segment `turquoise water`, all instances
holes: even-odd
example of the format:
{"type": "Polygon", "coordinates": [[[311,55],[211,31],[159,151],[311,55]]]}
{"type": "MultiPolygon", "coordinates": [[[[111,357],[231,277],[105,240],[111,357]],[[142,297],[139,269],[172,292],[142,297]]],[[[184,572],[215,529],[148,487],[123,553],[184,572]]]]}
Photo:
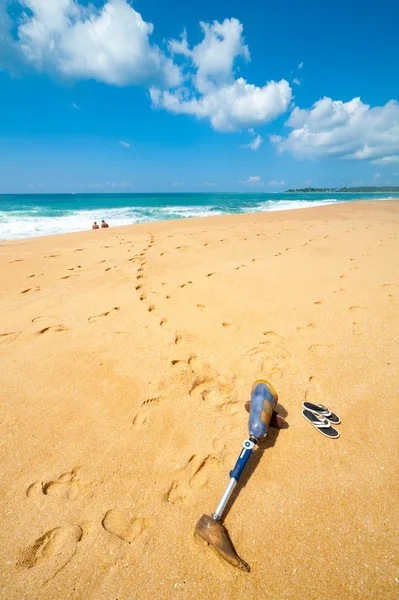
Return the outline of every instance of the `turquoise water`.
{"type": "Polygon", "coordinates": [[[196,194],[92,194],[0,195],[0,240],[8,240],[63,233],[90,229],[94,220],[100,221],[104,219],[112,226],[173,219],[254,212],[287,210],[334,203],[370,199],[399,199],[399,194],[360,194],[338,193],[318,194],[283,194],[249,193],[245,194],[223,193],[198,193],[196,194]]]}

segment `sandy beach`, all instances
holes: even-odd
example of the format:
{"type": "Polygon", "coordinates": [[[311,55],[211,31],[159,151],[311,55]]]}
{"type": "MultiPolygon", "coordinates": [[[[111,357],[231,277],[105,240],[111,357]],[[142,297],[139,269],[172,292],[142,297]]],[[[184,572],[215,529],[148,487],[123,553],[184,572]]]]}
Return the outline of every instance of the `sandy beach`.
{"type": "Polygon", "coordinates": [[[399,456],[399,201],[349,203],[293,211],[228,216],[143,224],[103,230],[0,243],[0,351],[1,405],[0,410],[1,484],[0,594],[3,599],[228,599],[397,599],[399,594],[398,530],[399,456]],[[246,574],[221,561],[212,550],[194,539],[194,527],[201,514],[214,512],[246,435],[248,416],[243,408],[255,379],[271,380],[279,395],[279,408],[289,422],[289,429],[271,431],[254,455],[224,522],[239,553],[252,567],[246,574]],[[326,439],[300,415],[304,399],[325,404],[341,416],[339,440],[326,439]]]}

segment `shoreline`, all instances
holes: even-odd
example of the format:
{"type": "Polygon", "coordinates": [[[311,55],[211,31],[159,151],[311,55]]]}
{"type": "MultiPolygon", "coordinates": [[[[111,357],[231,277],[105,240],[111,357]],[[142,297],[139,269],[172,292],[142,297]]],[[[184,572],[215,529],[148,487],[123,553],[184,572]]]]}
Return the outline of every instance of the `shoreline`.
{"type": "Polygon", "coordinates": [[[41,237],[66,233],[86,231],[90,228],[93,221],[106,216],[112,227],[169,221],[187,218],[196,218],[222,216],[234,214],[238,215],[265,212],[281,212],[349,202],[395,200],[384,196],[376,199],[374,195],[366,195],[354,197],[345,193],[342,198],[325,195],[317,197],[311,194],[302,194],[299,199],[288,194],[275,194],[251,192],[240,194],[208,194],[204,193],[192,194],[167,194],[155,196],[138,194],[137,202],[134,195],[121,196],[113,194],[93,197],[84,195],[76,196],[77,200],[69,201],[64,197],[60,210],[60,196],[49,195],[49,201],[41,195],[36,203],[31,196],[27,196],[22,210],[18,209],[20,201],[12,198],[4,203],[0,212],[0,236],[3,241],[41,237]]]}
{"type": "MultiPolygon", "coordinates": [[[[166,227],[170,224],[173,225],[182,224],[179,226],[184,227],[188,222],[194,225],[204,219],[210,225],[218,225],[220,219],[243,219],[245,222],[254,220],[256,214],[260,223],[267,218],[271,221],[276,221],[281,214],[301,213],[304,211],[314,211],[331,207],[352,204],[356,205],[360,203],[365,203],[365,204],[386,202],[387,203],[396,203],[399,199],[383,199],[363,200],[363,199],[331,203],[303,208],[297,207],[290,209],[286,209],[258,212],[236,213],[230,213],[221,215],[201,217],[192,217],[173,219],[168,219],[114,226],[110,225],[109,229],[122,232],[127,231],[131,228],[166,227]],[[278,215],[273,218],[272,215],[278,215]]],[[[59,236],[82,235],[88,234],[93,230],[87,229],[88,230],[61,233],[39,236],[33,236],[25,238],[17,238],[10,240],[0,240],[0,248],[10,244],[22,243],[26,243],[32,240],[41,240],[49,238],[58,238],[59,236]]]]}

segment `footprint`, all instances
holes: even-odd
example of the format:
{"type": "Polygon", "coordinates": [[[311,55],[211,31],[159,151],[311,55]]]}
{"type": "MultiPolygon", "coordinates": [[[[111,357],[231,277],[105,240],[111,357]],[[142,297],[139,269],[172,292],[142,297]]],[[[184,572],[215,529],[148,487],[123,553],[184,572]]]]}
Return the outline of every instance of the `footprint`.
{"type": "Polygon", "coordinates": [[[22,294],[26,294],[30,292],[39,291],[40,291],[40,287],[36,286],[38,287],[30,288],[26,289],[20,292],[22,294]]]}
{"type": "Polygon", "coordinates": [[[349,307],[350,312],[351,311],[360,310],[367,310],[367,308],[363,306],[354,305],[354,306],[349,307]]]}
{"type": "Polygon", "coordinates": [[[319,305],[323,304],[323,300],[319,300],[314,302],[315,305],[319,305]]]}
{"type": "Polygon", "coordinates": [[[316,324],[313,322],[311,322],[307,324],[305,328],[305,326],[297,326],[296,328],[299,332],[299,330],[310,329],[312,330],[316,329],[316,324]]]}
{"type": "Polygon", "coordinates": [[[216,272],[212,272],[208,274],[207,273],[206,277],[210,277],[212,276],[219,275],[221,274],[216,272]]]}
{"type": "Polygon", "coordinates": [[[43,258],[55,258],[59,256],[60,255],[48,255],[43,258]]]}
{"type": "Polygon", "coordinates": [[[92,316],[88,318],[88,321],[91,321],[97,319],[101,317],[105,317],[112,313],[114,311],[118,311],[121,309],[118,307],[113,307],[113,308],[106,312],[102,313],[98,315],[92,316]]]}
{"type": "Polygon", "coordinates": [[[255,368],[258,373],[267,372],[269,377],[276,378],[281,378],[284,374],[284,369],[288,364],[291,354],[286,347],[285,339],[273,331],[263,331],[264,340],[254,347],[247,351],[244,355],[255,368]]]}
{"type": "Polygon", "coordinates": [[[387,284],[383,284],[382,287],[387,288],[399,288],[399,284],[389,283],[385,283],[387,284]]]}
{"type": "Polygon", "coordinates": [[[158,396],[154,397],[148,399],[143,402],[139,411],[136,415],[133,420],[133,425],[137,426],[142,425],[147,421],[149,415],[155,407],[159,405],[162,400],[162,397],[158,396]]]}
{"type": "Polygon", "coordinates": [[[204,306],[206,305],[200,304],[195,305],[202,311],[204,311],[206,307],[204,306]]]}
{"type": "Polygon", "coordinates": [[[57,480],[52,480],[46,483],[40,482],[36,482],[30,485],[26,491],[26,495],[28,498],[35,497],[42,495],[49,496],[59,496],[70,500],[74,500],[78,496],[80,489],[79,479],[80,477],[79,473],[80,469],[76,467],[69,472],[66,472],[60,475],[57,480]]]}
{"type": "Polygon", "coordinates": [[[38,573],[43,585],[57,576],[60,572],[70,561],[77,552],[78,544],[82,538],[83,532],[81,527],[77,525],[58,526],[49,531],[35,541],[32,547],[27,550],[18,565],[25,569],[34,569],[38,573]]]}
{"type": "Polygon", "coordinates": [[[37,321],[46,319],[50,318],[52,318],[44,315],[43,316],[39,316],[32,319],[31,322],[33,323],[37,321]]]}
{"type": "Polygon", "coordinates": [[[79,252],[85,250],[83,248],[80,248],[73,250],[73,252],[79,252]]]}
{"type": "Polygon", "coordinates": [[[309,377],[309,384],[307,389],[305,392],[305,400],[312,403],[317,403],[315,404],[321,403],[325,404],[325,392],[322,385],[319,381],[317,377],[313,375],[309,377]]]}
{"type": "Polygon", "coordinates": [[[156,310],[156,307],[154,305],[150,305],[148,308],[148,312],[152,312],[156,310]]]}
{"type": "Polygon", "coordinates": [[[185,502],[188,497],[193,495],[193,490],[198,490],[203,488],[208,484],[210,480],[216,480],[218,471],[220,467],[221,461],[220,456],[214,455],[208,455],[202,459],[197,455],[193,455],[181,470],[178,478],[172,482],[164,497],[167,502],[174,504],[180,504],[185,502]]]}
{"type": "Polygon", "coordinates": [[[194,283],[191,281],[189,281],[179,286],[181,288],[183,288],[187,286],[188,285],[194,283]]]}
{"type": "Polygon", "coordinates": [[[42,329],[36,332],[37,335],[40,335],[48,332],[51,331],[57,332],[68,331],[68,327],[67,329],[63,324],[58,324],[60,325],[49,326],[42,329]]]}
{"type": "Polygon", "coordinates": [[[145,530],[149,527],[150,521],[141,517],[136,517],[131,509],[120,510],[116,509],[112,509],[107,511],[103,519],[102,524],[103,528],[110,533],[115,536],[126,542],[131,543],[141,536],[145,530]]]}
{"type": "Polygon", "coordinates": [[[161,320],[159,324],[161,327],[165,325],[166,325],[167,321],[167,320],[168,319],[165,318],[161,319],[161,320]]]}
{"type": "Polygon", "coordinates": [[[1,333],[0,336],[0,344],[6,342],[10,342],[15,340],[22,332],[23,331],[17,331],[13,332],[9,332],[1,333]]]}
{"type": "Polygon", "coordinates": [[[194,355],[189,358],[188,362],[189,366],[194,374],[199,374],[203,371],[203,367],[201,359],[198,356],[194,355]]]}
{"type": "Polygon", "coordinates": [[[170,364],[174,367],[177,366],[179,367],[183,367],[187,365],[186,361],[184,360],[180,360],[176,359],[178,360],[172,360],[170,364]]]}
{"type": "Polygon", "coordinates": [[[189,391],[189,395],[197,398],[211,408],[219,412],[229,410],[235,406],[237,395],[234,385],[228,380],[209,367],[204,368],[195,372],[192,363],[190,366],[196,376],[189,391]]]}
{"type": "Polygon", "coordinates": [[[24,259],[16,259],[14,260],[9,262],[9,264],[11,264],[19,262],[23,262],[24,259]]]}
{"type": "Polygon", "coordinates": [[[222,326],[225,328],[229,328],[232,327],[232,324],[231,324],[227,322],[222,322],[222,326]]]}
{"type": "Polygon", "coordinates": [[[336,347],[332,344],[314,344],[309,347],[309,351],[317,355],[322,357],[324,356],[328,356],[333,348],[335,348],[336,347]]]}
{"type": "Polygon", "coordinates": [[[182,343],[183,339],[183,336],[181,332],[176,332],[174,342],[174,344],[178,345],[182,343]]]}
{"type": "Polygon", "coordinates": [[[221,462],[220,458],[214,455],[208,455],[200,464],[194,474],[191,478],[189,482],[190,487],[196,489],[200,489],[206,486],[215,473],[216,473],[221,462]]]}

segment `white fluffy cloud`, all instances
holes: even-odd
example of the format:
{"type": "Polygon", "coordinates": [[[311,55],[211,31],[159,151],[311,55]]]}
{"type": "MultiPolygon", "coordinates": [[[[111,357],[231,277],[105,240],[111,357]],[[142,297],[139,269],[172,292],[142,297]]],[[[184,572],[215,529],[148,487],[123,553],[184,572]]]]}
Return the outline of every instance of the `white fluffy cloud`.
{"type": "Polygon", "coordinates": [[[267,185],[271,187],[285,186],[285,181],[283,180],[279,181],[277,180],[270,180],[267,185]]]}
{"type": "Polygon", "coordinates": [[[360,98],[355,98],[348,102],[334,101],[330,98],[325,97],[314,104],[312,108],[306,109],[295,108],[288,120],[287,125],[294,130],[286,137],[272,136],[271,140],[276,145],[279,152],[290,151],[298,158],[309,158],[313,159],[333,157],[341,159],[368,160],[376,164],[387,164],[399,161],[399,102],[392,100],[380,107],[371,107],[361,102],[360,98]]]}
{"type": "Polygon", "coordinates": [[[176,114],[192,114],[199,118],[209,118],[214,129],[220,131],[233,131],[251,126],[258,126],[272,120],[287,110],[291,97],[291,89],[287,81],[283,80],[279,82],[272,81],[262,87],[258,87],[252,84],[248,84],[243,78],[239,78],[231,84],[220,87],[215,87],[210,91],[198,97],[186,88],[181,88],[173,92],[163,91],[153,87],[150,91],[151,98],[155,107],[162,108],[176,114]]]}
{"type": "Polygon", "coordinates": [[[142,84],[146,85],[175,86],[181,82],[180,69],[155,45],[150,43],[149,39],[153,31],[153,25],[144,21],[139,13],[125,0],[108,0],[100,10],[91,5],[84,7],[73,0],[20,0],[20,4],[29,10],[18,29],[19,46],[27,63],[33,66],[40,71],[59,74],[76,79],[93,79],[114,85],[142,84]]]}
{"type": "Polygon", "coordinates": [[[263,138],[259,135],[258,135],[248,144],[243,145],[240,147],[244,148],[249,149],[253,151],[257,151],[262,143],[263,143],[263,138]]]}
{"type": "Polygon", "coordinates": [[[242,36],[243,28],[242,24],[236,19],[225,19],[222,24],[215,20],[212,25],[203,22],[199,23],[203,31],[204,37],[201,43],[194,47],[192,53],[192,60],[197,70],[195,78],[195,86],[199,92],[204,93],[213,90],[213,84],[218,86],[231,83],[234,62],[237,57],[242,56],[245,60],[249,60],[250,56],[248,48],[245,44],[242,36]]]}
{"type": "Polygon", "coordinates": [[[211,24],[201,23],[204,38],[199,44],[190,49],[185,31],[180,41],[172,40],[169,45],[172,52],[183,55],[186,59],[191,73],[184,85],[172,92],[163,90],[153,86],[150,91],[152,101],[154,106],[176,114],[190,114],[200,118],[208,118],[216,131],[233,131],[263,124],[275,118],[287,110],[292,96],[292,91],[287,81],[283,79],[279,82],[272,81],[261,87],[249,83],[243,78],[234,79],[234,65],[237,58],[250,59],[249,51],[242,36],[243,27],[237,19],[226,19],[221,23],[215,21],[211,24]]]}
{"type": "Polygon", "coordinates": [[[261,186],[265,185],[260,176],[251,176],[246,180],[245,180],[238,182],[245,185],[254,186],[261,186]]]}
{"type": "Polygon", "coordinates": [[[168,44],[170,52],[173,54],[180,54],[186,56],[192,56],[192,51],[189,49],[187,39],[187,33],[185,28],[181,36],[181,40],[169,40],[168,44]]]}

